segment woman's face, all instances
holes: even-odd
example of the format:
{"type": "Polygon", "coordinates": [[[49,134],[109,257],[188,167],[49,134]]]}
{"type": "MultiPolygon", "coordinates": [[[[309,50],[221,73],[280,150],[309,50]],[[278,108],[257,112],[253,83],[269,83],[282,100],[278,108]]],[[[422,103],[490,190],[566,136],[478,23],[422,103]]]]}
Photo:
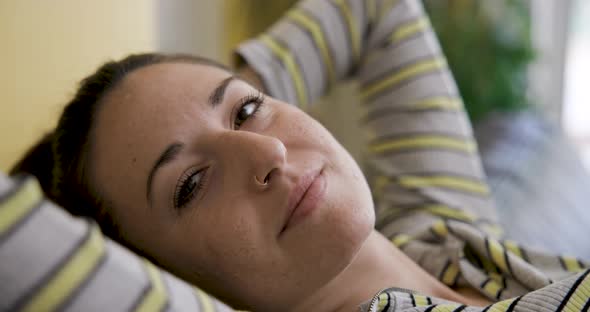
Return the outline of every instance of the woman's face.
{"type": "Polygon", "coordinates": [[[256,89],[224,70],[206,65],[179,63],[165,63],[145,67],[130,73],[104,100],[95,122],[89,159],[91,184],[106,198],[123,238],[176,274],[227,300],[253,307],[270,307],[276,304],[293,304],[318,290],[348,266],[370,232],[374,221],[373,205],[367,184],[357,164],[324,127],[299,109],[269,97],[261,97],[256,89]]]}

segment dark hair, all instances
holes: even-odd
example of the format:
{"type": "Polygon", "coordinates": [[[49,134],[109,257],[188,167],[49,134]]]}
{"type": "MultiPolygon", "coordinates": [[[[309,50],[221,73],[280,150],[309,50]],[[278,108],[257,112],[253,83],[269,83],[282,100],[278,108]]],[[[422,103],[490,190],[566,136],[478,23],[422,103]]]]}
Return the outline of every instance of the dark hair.
{"type": "Polygon", "coordinates": [[[105,233],[114,239],[122,241],[118,234],[117,226],[110,216],[108,209],[110,205],[99,193],[96,188],[90,186],[87,177],[87,157],[90,135],[94,125],[94,120],[102,99],[120,83],[129,73],[146,66],[163,63],[183,62],[209,65],[231,71],[226,66],[210,60],[196,56],[181,54],[170,54],[147,53],[131,55],[119,61],[110,61],[99,67],[96,72],[82,80],[74,97],[64,108],[56,128],[53,132],[44,135],[41,140],[28,151],[25,155],[11,170],[10,174],[28,173],[37,177],[47,197],[63,207],[74,215],[94,218],[105,233]]]}

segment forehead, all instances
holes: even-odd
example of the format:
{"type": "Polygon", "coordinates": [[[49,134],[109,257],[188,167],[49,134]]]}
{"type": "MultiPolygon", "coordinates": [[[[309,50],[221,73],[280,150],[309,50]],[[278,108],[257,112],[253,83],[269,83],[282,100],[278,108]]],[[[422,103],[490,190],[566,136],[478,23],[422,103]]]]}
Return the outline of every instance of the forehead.
{"type": "MultiPolygon", "coordinates": [[[[105,98],[99,108],[94,124],[90,148],[91,168],[92,177],[103,192],[110,193],[117,189],[126,189],[127,193],[144,192],[147,173],[163,149],[175,139],[181,140],[189,134],[195,132],[195,128],[207,122],[210,110],[207,103],[210,94],[222,80],[230,76],[229,72],[213,66],[187,63],[164,63],[145,67],[129,73],[105,98]]],[[[117,194],[112,194],[116,203],[118,198],[117,194]]]]}
{"type": "Polygon", "coordinates": [[[121,100],[121,97],[125,97],[125,108],[136,103],[144,108],[152,106],[157,106],[156,100],[162,101],[169,100],[180,100],[184,98],[188,100],[204,100],[220,81],[230,75],[230,73],[222,69],[208,65],[191,63],[177,62],[173,63],[164,63],[152,65],[137,69],[127,75],[106,99],[114,101],[121,100]]]}
{"type": "Polygon", "coordinates": [[[133,142],[140,142],[148,136],[152,141],[161,137],[171,137],[167,130],[176,131],[183,122],[189,122],[194,123],[205,117],[203,113],[207,111],[207,100],[218,83],[231,75],[227,71],[207,65],[183,63],[164,63],[144,67],[128,74],[112,92],[106,96],[98,112],[96,122],[97,144],[101,142],[101,133],[106,132],[109,143],[115,143],[113,136],[133,142]]]}

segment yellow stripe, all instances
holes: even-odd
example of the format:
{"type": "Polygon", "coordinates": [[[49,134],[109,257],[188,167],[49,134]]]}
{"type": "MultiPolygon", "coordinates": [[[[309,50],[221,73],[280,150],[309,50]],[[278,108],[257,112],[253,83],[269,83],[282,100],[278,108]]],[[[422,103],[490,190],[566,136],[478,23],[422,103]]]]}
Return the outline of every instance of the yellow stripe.
{"type": "Polygon", "coordinates": [[[446,237],[448,234],[448,229],[444,221],[443,220],[439,220],[435,222],[434,222],[431,228],[432,228],[433,232],[442,237],[446,237]]]}
{"type": "Polygon", "coordinates": [[[442,276],[442,282],[449,286],[453,285],[459,273],[459,266],[453,263],[450,263],[450,264],[445,271],[442,276]]]}
{"type": "Polygon", "coordinates": [[[497,297],[498,293],[503,289],[503,286],[499,283],[493,279],[491,279],[484,285],[483,289],[487,294],[493,297],[497,297]]]}
{"type": "Polygon", "coordinates": [[[437,135],[420,135],[422,136],[403,137],[394,139],[379,143],[372,144],[369,148],[372,153],[380,153],[404,149],[417,148],[441,148],[459,151],[461,152],[472,153],[476,150],[476,144],[471,140],[452,138],[447,136],[437,135]]]}
{"type": "Polygon", "coordinates": [[[415,176],[403,176],[399,178],[401,186],[410,188],[423,187],[443,187],[483,195],[488,195],[488,187],[484,184],[457,177],[449,176],[433,176],[429,177],[415,176]]]}
{"type": "Polygon", "coordinates": [[[24,311],[49,311],[57,309],[88,277],[98,264],[104,252],[104,243],[100,231],[97,226],[92,226],[88,239],[84,243],[60,270],[56,275],[51,278],[31,300],[24,309],[24,311]]]}
{"type": "Polygon", "coordinates": [[[486,311],[491,312],[505,312],[510,306],[516,298],[511,298],[513,299],[510,299],[498,302],[490,306],[488,310],[486,311]]]}
{"type": "Polygon", "coordinates": [[[412,35],[427,29],[430,24],[428,18],[422,17],[417,20],[410,22],[406,24],[402,25],[393,32],[390,39],[391,43],[395,43],[399,41],[412,35]]]}
{"type": "Polygon", "coordinates": [[[301,26],[307,29],[311,34],[315,42],[318,47],[323,58],[323,62],[326,66],[328,71],[328,83],[335,81],[335,74],[332,62],[332,59],[328,50],[328,47],[324,38],[324,34],[322,31],[320,26],[312,19],[302,12],[298,10],[291,10],[287,15],[294,21],[301,26]]]}
{"type": "Polygon", "coordinates": [[[580,265],[576,258],[575,257],[567,256],[561,256],[561,258],[565,265],[567,271],[572,272],[579,272],[583,270],[584,270],[584,268],[580,266],[580,265]]]}
{"type": "Polygon", "coordinates": [[[590,298],[590,273],[584,279],[578,286],[574,292],[570,297],[568,301],[564,307],[563,311],[569,312],[580,311],[588,298],[590,298]]]}
{"type": "Polygon", "coordinates": [[[466,253],[465,254],[466,256],[472,264],[475,264],[480,263],[483,268],[483,270],[491,276],[492,275],[496,273],[494,272],[499,272],[497,268],[488,257],[482,257],[479,252],[474,249],[470,248],[465,249],[466,253]]]}
{"type": "Polygon", "coordinates": [[[28,178],[20,188],[12,195],[0,204],[0,235],[1,235],[28,214],[42,198],[42,192],[38,183],[35,179],[28,178]]]}
{"type": "Polygon", "coordinates": [[[378,309],[380,310],[384,308],[389,302],[389,298],[386,293],[381,293],[379,296],[378,309]]]}
{"type": "Polygon", "coordinates": [[[488,272],[488,274],[493,274],[494,272],[498,272],[498,269],[491,260],[486,257],[483,257],[478,254],[477,255],[477,256],[482,264],[485,272],[488,272]]]}
{"type": "Polygon", "coordinates": [[[391,240],[394,245],[398,247],[401,247],[412,240],[412,237],[408,235],[404,234],[401,234],[394,236],[391,240]]]}
{"type": "Polygon", "coordinates": [[[160,311],[166,302],[167,300],[167,295],[159,270],[153,264],[146,260],[144,262],[147,270],[150,282],[152,286],[149,292],[143,299],[143,300],[137,308],[136,311],[160,311]]]}
{"type": "Polygon", "coordinates": [[[475,220],[475,216],[460,210],[454,209],[444,205],[427,205],[422,208],[434,215],[459,220],[467,221],[471,221],[475,220]]]}
{"type": "Polygon", "coordinates": [[[521,250],[517,243],[513,241],[509,240],[505,240],[504,243],[505,248],[513,254],[517,256],[522,259],[523,258],[524,258],[521,250]]]}
{"type": "Polygon", "coordinates": [[[435,312],[451,312],[461,306],[460,304],[439,304],[430,311],[435,312]]]}
{"type": "Polygon", "coordinates": [[[360,60],[360,47],[361,39],[359,33],[359,31],[356,26],[357,25],[356,20],[347,4],[346,0],[333,0],[340,8],[348,25],[351,44],[352,46],[353,61],[356,65],[360,60]]]}
{"type": "Polygon", "coordinates": [[[195,291],[197,295],[200,305],[203,309],[203,312],[213,312],[215,311],[214,304],[210,296],[201,290],[195,287],[195,291]]]}
{"type": "Polygon", "coordinates": [[[489,238],[488,241],[489,250],[491,257],[494,262],[503,272],[508,273],[508,265],[504,256],[504,249],[503,247],[497,240],[489,238]]]}
{"type": "Polygon", "coordinates": [[[291,52],[285,48],[281,46],[271,37],[267,35],[262,35],[260,38],[261,42],[265,43],[277,56],[285,65],[287,70],[292,78],[294,82],[298,101],[300,106],[305,106],[307,109],[307,101],[305,85],[302,75],[291,52]]]}
{"type": "Polygon", "coordinates": [[[463,104],[461,100],[457,98],[452,98],[440,96],[441,97],[432,97],[421,100],[415,103],[412,107],[416,109],[437,109],[455,110],[459,110],[463,108],[463,104]]]}
{"type": "Polygon", "coordinates": [[[413,294],[414,299],[416,306],[417,307],[424,306],[428,306],[429,304],[426,296],[415,294],[413,294]]]}
{"type": "Polygon", "coordinates": [[[365,99],[383,90],[412,77],[421,74],[443,68],[447,66],[445,59],[437,56],[435,59],[423,60],[400,69],[396,71],[390,76],[387,78],[382,79],[371,85],[364,87],[360,94],[365,99]]]}

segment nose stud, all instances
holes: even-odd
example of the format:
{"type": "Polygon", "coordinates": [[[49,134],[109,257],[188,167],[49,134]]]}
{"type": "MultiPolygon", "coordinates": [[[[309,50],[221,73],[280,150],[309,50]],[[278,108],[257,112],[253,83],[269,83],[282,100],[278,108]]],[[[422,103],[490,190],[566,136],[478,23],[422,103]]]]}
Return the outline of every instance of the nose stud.
{"type": "Polygon", "coordinates": [[[268,177],[264,178],[262,181],[258,178],[259,177],[255,175],[254,178],[256,185],[263,187],[266,187],[268,184],[268,177]]]}

